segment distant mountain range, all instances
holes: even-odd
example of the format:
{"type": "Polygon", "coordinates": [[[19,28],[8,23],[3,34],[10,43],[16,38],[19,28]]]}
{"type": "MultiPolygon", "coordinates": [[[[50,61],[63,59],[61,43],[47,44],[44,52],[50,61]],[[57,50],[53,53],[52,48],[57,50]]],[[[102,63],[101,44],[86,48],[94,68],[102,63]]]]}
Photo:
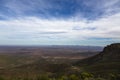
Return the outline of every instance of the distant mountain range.
{"type": "Polygon", "coordinates": [[[0,46],[0,51],[6,50],[8,51],[9,49],[10,51],[13,50],[17,51],[15,50],[24,50],[22,49],[26,50],[30,50],[43,49],[63,49],[61,50],[66,49],[75,50],[88,51],[102,51],[103,47],[101,46],[86,46],[72,45],[46,45],[42,46],[0,46]]]}

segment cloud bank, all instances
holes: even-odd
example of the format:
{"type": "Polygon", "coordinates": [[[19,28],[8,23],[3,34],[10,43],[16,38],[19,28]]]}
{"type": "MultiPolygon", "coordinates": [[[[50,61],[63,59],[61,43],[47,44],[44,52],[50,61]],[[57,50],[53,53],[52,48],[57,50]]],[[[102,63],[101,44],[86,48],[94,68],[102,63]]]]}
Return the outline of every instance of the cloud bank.
{"type": "Polygon", "coordinates": [[[116,42],[120,42],[120,6],[119,4],[120,0],[102,0],[98,2],[98,1],[94,0],[88,1],[90,0],[70,0],[72,1],[66,0],[39,0],[33,1],[35,0],[10,0],[12,1],[6,0],[1,1],[2,4],[0,6],[1,7],[0,14],[0,45],[103,45],[101,46],[108,44],[116,42]]]}

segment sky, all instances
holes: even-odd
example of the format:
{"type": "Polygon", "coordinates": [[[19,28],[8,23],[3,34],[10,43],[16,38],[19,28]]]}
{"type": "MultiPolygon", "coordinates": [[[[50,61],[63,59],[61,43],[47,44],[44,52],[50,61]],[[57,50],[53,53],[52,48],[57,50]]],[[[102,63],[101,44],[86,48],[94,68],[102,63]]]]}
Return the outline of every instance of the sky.
{"type": "Polygon", "coordinates": [[[0,0],[0,45],[85,45],[104,46],[113,43],[119,43],[120,41],[120,0],[0,0]]]}

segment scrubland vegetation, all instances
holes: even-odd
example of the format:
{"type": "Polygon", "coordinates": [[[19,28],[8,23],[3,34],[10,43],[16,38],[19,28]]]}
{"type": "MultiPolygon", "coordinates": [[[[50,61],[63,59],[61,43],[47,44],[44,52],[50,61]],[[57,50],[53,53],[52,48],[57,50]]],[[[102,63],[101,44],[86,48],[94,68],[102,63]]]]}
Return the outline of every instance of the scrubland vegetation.
{"type": "Polygon", "coordinates": [[[77,59],[70,58],[72,59],[68,58],[56,57],[58,58],[53,57],[49,57],[45,58],[38,55],[34,55],[18,54],[20,55],[12,54],[13,55],[4,54],[6,55],[2,54],[0,56],[0,80],[120,80],[120,44],[113,44],[106,47],[105,47],[103,51],[99,53],[94,55],[95,56],[90,56],[81,60],[82,59],[75,58],[77,59]]]}

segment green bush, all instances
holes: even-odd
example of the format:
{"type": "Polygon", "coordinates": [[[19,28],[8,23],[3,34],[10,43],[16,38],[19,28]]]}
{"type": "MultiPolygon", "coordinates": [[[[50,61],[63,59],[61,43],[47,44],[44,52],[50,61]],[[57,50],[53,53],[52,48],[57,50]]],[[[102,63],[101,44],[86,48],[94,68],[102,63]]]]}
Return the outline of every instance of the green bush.
{"type": "Polygon", "coordinates": [[[67,76],[63,76],[58,80],[68,80],[68,77],[67,76]]]}
{"type": "Polygon", "coordinates": [[[50,80],[48,76],[44,75],[40,76],[38,76],[36,80],[50,80]]]}
{"type": "Polygon", "coordinates": [[[85,72],[84,72],[79,75],[81,75],[81,79],[86,80],[90,79],[88,78],[93,78],[93,75],[89,73],[85,72]]]}
{"type": "Polygon", "coordinates": [[[69,80],[79,80],[79,77],[74,74],[73,74],[69,76],[69,80]]]}

